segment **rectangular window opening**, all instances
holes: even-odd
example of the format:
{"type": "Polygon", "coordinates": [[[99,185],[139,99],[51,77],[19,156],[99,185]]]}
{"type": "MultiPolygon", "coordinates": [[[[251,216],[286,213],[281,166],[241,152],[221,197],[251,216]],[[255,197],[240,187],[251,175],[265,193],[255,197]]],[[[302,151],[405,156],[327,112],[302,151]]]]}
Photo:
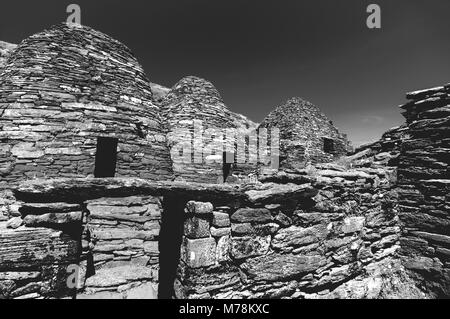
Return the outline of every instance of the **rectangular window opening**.
{"type": "Polygon", "coordinates": [[[118,138],[101,137],[97,137],[97,146],[95,164],[95,169],[94,174],[96,178],[102,178],[115,177],[116,169],[117,158],[117,154],[118,138]]]}
{"type": "Polygon", "coordinates": [[[329,138],[324,138],[324,152],[326,153],[333,154],[335,151],[334,140],[329,138]]]}

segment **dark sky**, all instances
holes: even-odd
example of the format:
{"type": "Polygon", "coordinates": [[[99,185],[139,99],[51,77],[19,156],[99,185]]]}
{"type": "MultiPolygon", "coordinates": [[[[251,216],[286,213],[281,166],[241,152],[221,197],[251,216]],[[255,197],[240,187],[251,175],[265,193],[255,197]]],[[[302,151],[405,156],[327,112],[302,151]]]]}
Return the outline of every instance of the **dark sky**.
{"type": "Polygon", "coordinates": [[[121,41],[130,47],[143,65],[151,81],[170,87],[185,75],[195,75],[206,78],[216,85],[230,109],[245,114],[255,121],[260,121],[275,107],[291,97],[300,96],[319,106],[355,144],[377,139],[385,130],[402,123],[403,119],[397,106],[405,101],[404,92],[450,83],[450,33],[450,0],[293,0],[289,1],[199,0],[118,1],[114,0],[42,0],[38,1],[2,0],[0,11],[0,40],[17,43],[24,38],[67,19],[66,8],[69,3],[78,3],[82,9],[82,23],[95,28],[121,41]],[[366,26],[366,6],[371,3],[379,4],[382,10],[382,30],[369,30],[366,26]]]}

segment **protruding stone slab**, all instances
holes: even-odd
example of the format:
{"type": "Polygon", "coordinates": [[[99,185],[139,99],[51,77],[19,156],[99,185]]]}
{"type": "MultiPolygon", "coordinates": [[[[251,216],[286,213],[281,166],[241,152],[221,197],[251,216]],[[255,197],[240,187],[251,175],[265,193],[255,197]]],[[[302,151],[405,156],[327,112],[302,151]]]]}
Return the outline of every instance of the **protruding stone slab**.
{"type": "Polygon", "coordinates": [[[53,213],[41,215],[29,215],[24,218],[24,224],[28,227],[52,226],[58,226],[75,223],[81,222],[83,213],[81,212],[72,212],[70,213],[63,213],[59,214],[53,213]]]}
{"type": "Polygon", "coordinates": [[[238,210],[231,216],[231,220],[234,222],[243,223],[266,223],[272,221],[272,216],[270,210],[261,208],[254,209],[252,208],[243,208],[238,210]]]}
{"type": "Polygon", "coordinates": [[[35,215],[39,215],[51,213],[65,213],[69,212],[80,211],[82,207],[78,204],[60,203],[23,203],[19,211],[24,215],[28,215],[30,214],[35,215]]]}
{"type": "Polygon", "coordinates": [[[15,217],[10,219],[9,219],[6,224],[6,227],[12,229],[16,229],[23,225],[23,221],[21,217],[15,217]]]}
{"type": "Polygon", "coordinates": [[[213,211],[213,206],[211,203],[205,202],[199,202],[191,201],[186,204],[186,212],[189,213],[198,215],[202,215],[211,214],[213,211]]]}

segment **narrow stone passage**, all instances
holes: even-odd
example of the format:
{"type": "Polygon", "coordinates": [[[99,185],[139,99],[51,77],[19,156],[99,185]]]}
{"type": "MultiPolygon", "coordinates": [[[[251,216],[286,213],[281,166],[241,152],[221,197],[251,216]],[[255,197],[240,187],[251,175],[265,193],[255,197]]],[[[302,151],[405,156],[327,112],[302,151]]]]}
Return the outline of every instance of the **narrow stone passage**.
{"type": "Polygon", "coordinates": [[[163,203],[163,208],[162,221],[159,244],[160,258],[159,287],[158,299],[171,299],[174,295],[174,291],[173,287],[175,279],[180,256],[180,248],[183,234],[184,210],[187,200],[176,197],[169,196],[164,198],[163,203]]]}

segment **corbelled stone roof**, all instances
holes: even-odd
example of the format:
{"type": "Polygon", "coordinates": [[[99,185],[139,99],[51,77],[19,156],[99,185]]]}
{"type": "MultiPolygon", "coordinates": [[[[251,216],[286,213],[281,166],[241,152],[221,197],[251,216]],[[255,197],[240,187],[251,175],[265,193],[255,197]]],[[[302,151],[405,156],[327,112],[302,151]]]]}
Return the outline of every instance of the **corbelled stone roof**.
{"type": "Polygon", "coordinates": [[[138,176],[151,179],[164,179],[170,176],[170,158],[162,125],[159,107],[153,103],[150,84],[141,66],[128,48],[118,41],[100,32],[84,26],[60,24],[24,40],[8,59],[8,63],[0,77],[0,154],[8,160],[0,163],[0,173],[11,178],[29,178],[41,176],[85,176],[93,173],[97,141],[97,137],[112,137],[118,139],[117,176],[138,176]]]}
{"type": "Polygon", "coordinates": [[[180,121],[193,120],[201,120],[204,127],[230,128],[234,127],[230,112],[224,103],[218,91],[211,82],[194,76],[187,76],[174,85],[171,90],[167,95],[163,104],[163,111],[170,128],[178,125],[180,121]]]}
{"type": "MultiPolygon", "coordinates": [[[[225,129],[231,129],[235,131],[237,136],[243,136],[249,130],[256,128],[256,124],[249,120],[244,116],[231,112],[225,104],[219,92],[211,82],[194,76],[188,76],[179,81],[166,96],[161,104],[168,129],[168,144],[171,149],[178,148],[183,144],[187,147],[191,147],[197,151],[202,152],[200,148],[214,142],[204,134],[203,146],[197,141],[192,142],[194,127],[194,121],[201,124],[203,130],[210,129],[220,130],[222,134],[225,134],[225,129]],[[184,129],[191,132],[191,138],[182,138],[177,133],[184,129]]],[[[205,182],[216,182],[222,175],[222,152],[215,154],[216,163],[208,163],[206,156],[203,157],[203,163],[183,163],[173,158],[174,170],[175,175],[187,180],[205,182]]]]}
{"type": "Polygon", "coordinates": [[[280,166],[286,168],[299,168],[309,163],[330,162],[335,156],[345,154],[350,146],[345,135],[341,134],[338,130],[319,108],[307,101],[299,97],[295,97],[290,99],[285,103],[279,106],[266,117],[259,127],[260,128],[270,129],[277,128],[280,132],[280,166]],[[327,154],[324,150],[324,138],[333,139],[336,148],[333,153],[327,154]]]}

